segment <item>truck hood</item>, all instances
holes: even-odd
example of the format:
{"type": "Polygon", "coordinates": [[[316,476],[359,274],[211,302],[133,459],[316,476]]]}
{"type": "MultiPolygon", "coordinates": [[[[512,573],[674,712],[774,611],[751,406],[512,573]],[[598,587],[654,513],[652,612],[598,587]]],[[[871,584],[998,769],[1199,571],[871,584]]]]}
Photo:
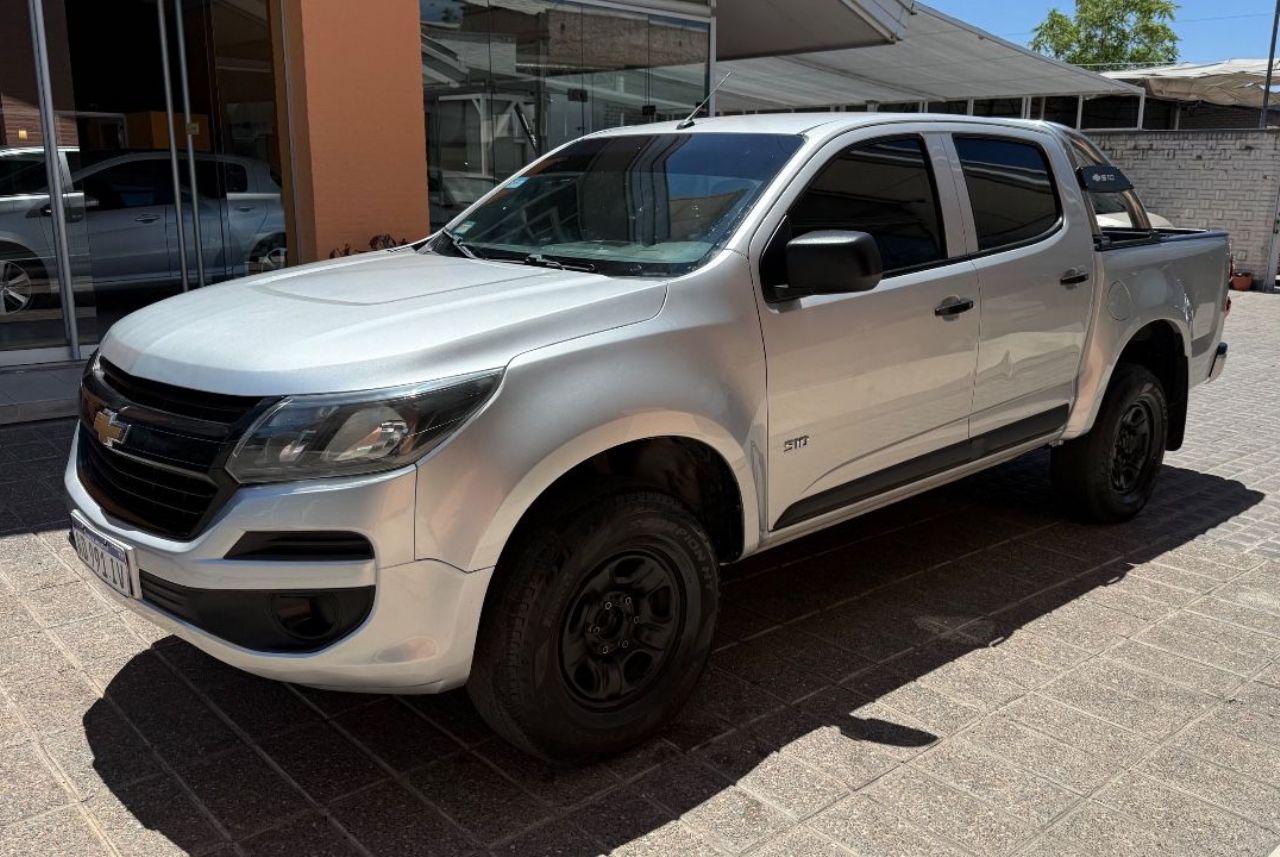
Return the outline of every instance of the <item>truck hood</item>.
{"type": "Polygon", "coordinates": [[[126,317],[111,328],[101,347],[102,356],[130,374],[183,387],[237,395],[271,395],[350,391],[397,385],[501,367],[522,352],[651,318],[660,311],[667,290],[664,281],[606,276],[419,253],[401,249],[319,263],[215,285],[162,301],[126,317]]]}

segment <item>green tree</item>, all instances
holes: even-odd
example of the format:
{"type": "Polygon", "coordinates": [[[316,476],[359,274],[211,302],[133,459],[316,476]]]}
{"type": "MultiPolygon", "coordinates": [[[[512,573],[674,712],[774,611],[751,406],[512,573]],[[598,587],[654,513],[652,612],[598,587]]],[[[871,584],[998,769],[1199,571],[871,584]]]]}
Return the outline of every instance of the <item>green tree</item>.
{"type": "Polygon", "coordinates": [[[1179,36],[1171,27],[1178,5],[1171,0],[1075,0],[1075,14],[1072,18],[1054,7],[1044,21],[1036,27],[1031,45],[1034,50],[1073,64],[1095,67],[1109,66],[1118,67],[1127,64],[1159,64],[1177,62],[1179,36]]]}

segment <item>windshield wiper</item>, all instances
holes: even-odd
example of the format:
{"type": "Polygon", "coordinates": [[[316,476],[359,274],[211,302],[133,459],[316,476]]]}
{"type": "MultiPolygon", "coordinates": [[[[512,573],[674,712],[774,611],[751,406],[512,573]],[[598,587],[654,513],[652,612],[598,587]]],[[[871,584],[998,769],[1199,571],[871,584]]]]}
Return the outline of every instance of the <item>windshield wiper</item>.
{"type": "Polygon", "coordinates": [[[578,264],[565,263],[536,253],[524,257],[523,264],[534,266],[550,268],[561,270],[593,273],[597,270],[595,266],[588,263],[578,264]]]}
{"type": "Polygon", "coordinates": [[[461,239],[447,229],[444,229],[440,231],[450,242],[453,248],[465,257],[469,259],[476,260],[482,258],[461,239]]]}

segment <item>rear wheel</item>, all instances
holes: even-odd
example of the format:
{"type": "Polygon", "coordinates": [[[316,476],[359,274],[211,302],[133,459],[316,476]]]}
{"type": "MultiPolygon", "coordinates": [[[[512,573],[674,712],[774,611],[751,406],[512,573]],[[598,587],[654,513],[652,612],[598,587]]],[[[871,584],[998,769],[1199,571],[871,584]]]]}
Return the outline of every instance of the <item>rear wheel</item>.
{"type": "Polygon", "coordinates": [[[1121,522],[1138,514],[1150,498],[1163,458],[1168,433],[1168,408],[1164,391],[1157,377],[1142,365],[1122,364],[1116,371],[1092,430],[1082,437],[1069,441],[1054,449],[1051,458],[1051,471],[1054,485],[1080,517],[1102,523],[1121,522]]]}
{"type": "Polygon", "coordinates": [[[676,714],[695,686],[708,658],[718,605],[718,568],[711,542],[697,520],[676,499],[644,490],[611,495],[551,520],[502,560],[482,621],[468,692],[486,721],[512,744],[534,755],[559,762],[582,763],[620,752],[654,734],[676,714]]]}
{"type": "Polygon", "coordinates": [[[9,315],[36,308],[41,303],[48,303],[40,300],[50,292],[42,264],[26,250],[4,246],[0,248],[0,315],[9,315]]]}

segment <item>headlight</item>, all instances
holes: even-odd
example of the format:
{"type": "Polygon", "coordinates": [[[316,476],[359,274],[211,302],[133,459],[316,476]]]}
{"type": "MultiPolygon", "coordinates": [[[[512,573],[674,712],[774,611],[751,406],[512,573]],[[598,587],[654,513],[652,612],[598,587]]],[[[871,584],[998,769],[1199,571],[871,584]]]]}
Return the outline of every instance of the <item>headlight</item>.
{"type": "Polygon", "coordinates": [[[421,385],[341,394],[286,397],[257,420],[236,447],[227,464],[227,471],[241,483],[260,483],[369,473],[394,469],[417,460],[443,442],[490,397],[501,379],[501,370],[449,378],[421,385]]]}

